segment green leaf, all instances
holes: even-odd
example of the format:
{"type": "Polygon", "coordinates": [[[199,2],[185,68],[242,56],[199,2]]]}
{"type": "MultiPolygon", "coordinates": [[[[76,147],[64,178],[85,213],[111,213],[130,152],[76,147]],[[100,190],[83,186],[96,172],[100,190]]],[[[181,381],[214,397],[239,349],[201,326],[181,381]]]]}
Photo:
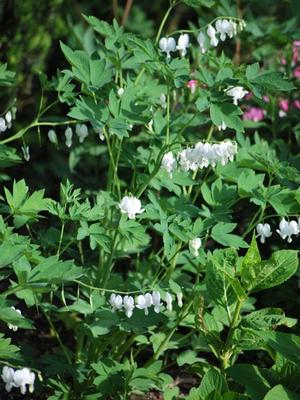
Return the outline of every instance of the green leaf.
{"type": "Polygon", "coordinates": [[[184,3],[189,6],[194,8],[198,8],[202,6],[204,6],[210,8],[215,5],[215,0],[183,0],[184,3]]]}
{"type": "Polygon", "coordinates": [[[266,344],[286,358],[287,359],[297,364],[295,365],[300,365],[300,337],[296,335],[292,334],[285,333],[279,332],[265,332],[255,331],[255,334],[261,338],[266,344]]]}
{"type": "Polygon", "coordinates": [[[225,246],[231,246],[235,248],[247,248],[248,244],[239,236],[229,233],[232,232],[237,225],[236,223],[228,223],[220,222],[213,227],[211,233],[211,237],[216,241],[221,244],[225,246]]]}
{"type": "Polygon", "coordinates": [[[266,395],[263,400],[300,400],[300,395],[290,391],[283,386],[281,385],[277,385],[269,391],[266,395]]]}
{"type": "Polygon", "coordinates": [[[208,370],[204,376],[198,389],[198,395],[204,398],[205,398],[215,391],[220,395],[221,395],[228,390],[227,384],[224,377],[217,369],[213,368],[212,368],[208,370]]]}
{"type": "Polygon", "coordinates": [[[11,344],[11,339],[9,338],[4,338],[4,336],[1,332],[0,334],[0,359],[10,359],[15,357],[17,352],[19,352],[19,348],[16,346],[11,344]]]}
{"type": "Polygon", "coordinates": [[[248,287],[256,276],[257,272],[257,265],[260,264],[261,260],[260,253],[258,248],[256,239],[254,231],[250,246],[246,254],[243,259],[242,264],[242,269],[241,274],[242,282],[248,287]]]}
{"type": "Polygon", "coordinates": [[[258,330],[268,330],[275,329],[279,326],[282,325],[286,326],[290,328],[294,326],[297,322],[297,319],[291,318],[286,317],[284,313],[281,309],[277,308],[266,308],[259,310],[255,311],[242,318],[241,325],[247,328],[258,330]]]}
{"type": "Polygon", "coordinates": [[[225,121],[226,126],[233,129],[237,132],[244,132],[243,124],[241,118],[239,117],[242,113],[238,107],[231,103],[211,103],[210,108],[210,116],[212,121],[216,126],[220,126],[225,121]]]}
{"type": "Polygon", "coordinates": [[[69,282],[79,278],[83,273],[83,269],[74,265],[73,261],[61,261],[55,256],[53,256],[45,259],[32,269],[28,279],[29,283],[41,282],[52,283],[58,283],[69,282]]]}
{"type": "Polygon", "coordinates": [[[246,389],[246,394],[250,395],[252,399],[262,399],[265,394],[272,388],[272,383],[270,383],[270,379],[271,375],[267,369],[260,368],[254,365],[248,364],[237,364],[232,367],[228,368],[226,371],[230,377],[234,379],[239,385],[243,385],[246,389]]]}
{"type": "Polygon", "coordinates": [[[298,252],[294,250],[281,250],[273,253],[270,259],[257,264],[255,266],[252,271],[253,271],[253,278],[249,285],[248,289],[252,292],[254,292],[273,287],[279,285],[287,280],[296,273],[298,266],[298,252]]]}

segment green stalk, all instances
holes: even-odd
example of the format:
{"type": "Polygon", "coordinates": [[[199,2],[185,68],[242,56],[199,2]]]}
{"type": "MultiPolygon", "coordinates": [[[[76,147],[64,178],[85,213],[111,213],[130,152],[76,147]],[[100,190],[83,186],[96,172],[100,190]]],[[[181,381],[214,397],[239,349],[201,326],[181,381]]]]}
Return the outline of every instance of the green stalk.
{"type": "Polygon", "coordinates": [[[238,324],[239,316],[240,318],[240,313],[243,302],[243,300],[238,300],[237,303],[233,316],[227,336],[225,344],[225,350],[224,355],[220,358],[222,358],[222,368],[225,370],[228,366],[232,353],[231,346],[232,348],[232,340],[234,332],[235,329],[238,324]]]}

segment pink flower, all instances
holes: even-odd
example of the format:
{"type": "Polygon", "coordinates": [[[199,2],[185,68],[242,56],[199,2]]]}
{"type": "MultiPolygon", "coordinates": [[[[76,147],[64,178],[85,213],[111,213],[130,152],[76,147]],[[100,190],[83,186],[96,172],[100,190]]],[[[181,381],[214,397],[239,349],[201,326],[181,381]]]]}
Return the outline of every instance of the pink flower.
{"type": "Polygon", "coordinates": [[[265,95],[263,97],[264,102],[268,103],[269,101],[269,96],[265,95]]]}
{"type": "Polygon", "coordinates": [[[288,112],[289,106],[289,101],[286,99],[282,99],[280,100],[279,101],[279,107],[282,111],[287,112],[288,112]]]}
{"type": "Polygon", "coordinates": [[[258,107],[251,107],[247,109],[247,110],[243,115],[243,120],[250,120],[256,122],[258,122],[264,119],[265,111],[262,109],[258,107]]]}
{"type": "Polygon", "coordinates": [[[191,80],[187,83],[187,87],[190,89],[192,94],[194,94],[196,90],[197,84],[198,83],[197,80],[191,79],[193,80],[191,80]]]}
{"type": "Polygon", "coordinates": [[[299,66],[297,67],[296,67],[293,73],[294,77],[299,78],[300,78],[300,66],[299,66]]]}
{"type": "Polygon", "coordinates": [[[299,100],[295,100],[293,103],[293,105],[296,109],[300,110],[300,101],[299,100]]]}
{"type": "Polygon", "coordinates": [[[282,65],[286,65],[287,63],[286,59],[283,57],[282,58],[281,56],[280,61],[282,65]]]}
{"type": "Polygon", "coordinates": [[[293,46],[296,47],[300,47],[300,40],[297,40],[293,42],[293,46]]]}

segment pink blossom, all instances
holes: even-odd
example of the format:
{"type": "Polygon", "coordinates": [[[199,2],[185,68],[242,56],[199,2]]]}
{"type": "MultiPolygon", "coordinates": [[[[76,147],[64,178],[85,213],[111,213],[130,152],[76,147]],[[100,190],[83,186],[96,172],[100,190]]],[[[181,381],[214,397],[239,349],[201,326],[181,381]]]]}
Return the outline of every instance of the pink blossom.
{"type": "Polygon", "coordinates": [[[293,74],[296,78],[300,78],[300,66],[299,66],[297,67],[296,67],[293,73],[293,74]]]}
{"type": "Polygon", "coordinates": [[[190,89],[192,94],[194,94],[196,90],[197,84],[198,83],[197,80],[191,79],[193,80],[191,80],[187,83],[187,87],[190,89]]]}
{"type": "Polygon", "coordinates": [[[281,56],[280,61],[282,65],[286,65],[287,63],[286,59],[283,57],[282,58],[281,56]]]}
{"type": "Polygon", "coordinates": [[[289,107],[289,103],[288,99],[283,99],[279,100],[279,108],[285,112],[288,112],[289,107]]]}
{"type": "Polygon", "coordinates": [[[251,120],[255,122],[258,122],[264,119],[264,117],[265,111],[262,109],[258,107],[251,107],[247,109],[247,110],[243,115],[243,120],[251,120]]]}
{"type": "Polygon", "coordinates": [[[269,96],[265,95],[263,97],[264,102],[268,103],[270,101],[269,96]]]}
{"type": "Polygon", "coordinates": [[[300,47],[300,40],[297,40],[293,42],[293,46],[296,47],[300,47]]]}
{"type": "Polygon", "coordinates": [[[295,100],[293,103],[293,105],[296,109],[300,110],[300,101],[299,100],[295,100]]]}

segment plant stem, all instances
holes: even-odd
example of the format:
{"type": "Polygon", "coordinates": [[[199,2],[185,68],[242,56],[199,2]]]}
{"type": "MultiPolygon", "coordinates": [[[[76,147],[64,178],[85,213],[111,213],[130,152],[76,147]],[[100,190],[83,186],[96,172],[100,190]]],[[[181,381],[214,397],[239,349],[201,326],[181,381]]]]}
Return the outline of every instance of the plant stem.
{"type": "Polygon", "coordinates": [[[222,357],[222,369],[226,369],[230,360],[232,353],[231,346],[232,348],[232,338],[240,316],[240,313],[243,302],[243,300],[237,300],[236,308],[235,309],[230,326],[225,343],[224,354],[222,357]]]}

